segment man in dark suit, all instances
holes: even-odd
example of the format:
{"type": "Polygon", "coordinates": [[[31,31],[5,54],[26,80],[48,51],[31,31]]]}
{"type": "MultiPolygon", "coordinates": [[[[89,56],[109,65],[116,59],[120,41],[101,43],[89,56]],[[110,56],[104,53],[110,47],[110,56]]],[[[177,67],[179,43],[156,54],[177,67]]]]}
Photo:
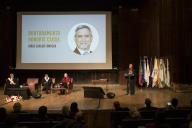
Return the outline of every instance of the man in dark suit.
{"type": "Polygon", "coordinates": [[[15,78],[13,73],[10,73],[10,76],[7,78],[6,83],[8,88],[18,88],[19,86],[19,82],[17,81],[19,81],[17,77],[17,79],[15,78]]]}
{"type": "Polygon", "coordinates": [[[92,42],[92,38],[93,39],[91,30],[89,26],[85,25],[80,25],[76,28],[75,32],[75,36],[76,48],[75,47],[74,53],[78,54],[79,55],[84,55],[92,53],[92,50],[91,52],[90,47],[92,42]]]}
{"type": "Polygon", "coordinates": [[[127,96],[129,93],[130,91],[130,95],[134,95],[135,93],[135,70],[133,68],[133,64],[129,64],[128,74],[127,75],[128,79],[127,88],[127,96]]]}
{"type": "Polygon", "coordinates": [[[47,95],[49,93],[48,90],[50,90],[52,82],[51,78],[47,75],[49,74],[45,74],[44,78],[43,76],[42,82],[43,90],[45,90],[46,92],[47,95]]]}

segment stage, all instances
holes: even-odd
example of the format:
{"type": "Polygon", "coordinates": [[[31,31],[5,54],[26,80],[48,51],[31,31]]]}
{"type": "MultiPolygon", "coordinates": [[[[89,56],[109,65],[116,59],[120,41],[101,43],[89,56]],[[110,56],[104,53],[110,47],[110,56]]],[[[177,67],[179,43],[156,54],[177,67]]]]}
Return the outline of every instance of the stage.
{"type": "MultiPolygon", "coordinates": [[[[38,110],[39,107],[43,105],[47,106],[49,111],[60,111],[63,106],[65,105],[70,106],[70,104],[74,101],[78,103],[80,111],[81,110],[112,110],[113,108],[113,102],[117,100],[118,101],[120,102],[122,107],[127,107],[131,108],[135,107],[139,108],[144,106],[144,102],[145,98],[151,98],[153,106],[160,107],[165,107],[167,103],[170,99],[174,97],[178,98],[179,102],[178,106],[182,107],[189,106],[190,104],[190,98],[188,98],[192,96],[192,93],[177,93],[173,91],[170,89],[162,89],[146,88],[140,89],[142,88],[137,88],[135,94],[136,95],[126,95],[126,86],[115,84],[108,84],[106,89],[105,85],[79,84],[78,85],[74,85],[74,88],[72,93],[65,95],[58,95],[59,92],[55,92],[55,90],[52,94],[48,94],[42,93],[42,97],[38,99],[36,99],[32,97],[30,99],[26,100],[22,100],[18,101],[22,104],[22,109],[26,111],[34,111],[38,110]],[[91,87],[93,86],[102,87],[105,93],[111,92],[115,93],[115,98],[111,99],[107,98],[106,94],[103,99],[100,100],[100,106],[99,103],[99,99],[91,98],[84,98],[84,92],[83,87],[86,86],[91,87]]],[[[9,111],[11,111],[13,106],[14,102],[6,103],[5,101],[6,95],[3,95],[3,89],[1,89],[0,92],[0,107],[4,107],[9,111]]]]}

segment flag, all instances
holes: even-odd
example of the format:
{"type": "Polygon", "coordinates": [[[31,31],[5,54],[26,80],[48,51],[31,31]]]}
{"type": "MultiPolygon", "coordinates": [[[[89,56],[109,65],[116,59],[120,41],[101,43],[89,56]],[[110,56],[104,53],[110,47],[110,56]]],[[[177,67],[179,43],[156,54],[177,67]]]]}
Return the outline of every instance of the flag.
{"type": "Polygon", "coordinates": [[[157,79],[158,75],[157,77],[158,73],[158,69],[157,60],[158,59],[154,58],[154,66],[153,70],[152,75],[153,80],[152,87],[154,87],[157,85],[156,81],[157,83],[157,79]]]}
{"type": "Polygon", "coordinates": [[[146,61],[145,68],[146,66],[145,71],[145,81],[148,88],[149,85],[149,81],[150,71],[148,61],[148,59],[146,59],[146,61]]]}
{"type": "Polygon", "coordinates": [[[139,71],[139,85],[142,86],[143,86],[143,82],[142,75],[143,71],[142,70],[142,61],[141,63],[142,60],[140,58],[139,71]]]}
{"type": "Polygon", "coordinates": [[[143,84],[145,80],[144,78],[145,76],[144,63],[144,59],[141,59],[142,72],[142,80],[143,84]]]}
{"type": "Polygon", "coordinates": [[[159,75],[160,69],[160,59],[157,59],[157,68],[158,66],[157,70],[158,68],[157,75],[157,79],[156,83],[157,87],[160,87],[160,75],[159,77],[160,73],[159,75]]]}
{"type": "Polygon", "coordinates": [[[153,68],[153,59],[151,58],[147,61],[149,61],[149,67],[150,71],[149,82],[149,86],[152,87],[153,80],[152,76],[153,68]]]}
{"type": "Polygon", "coordinates": [[[166,61],[166,77],[165,84],[168,86],[166,87],[170,87],[170,76],[169,67],[169,63],[168,59],[166,59],[167,63],[166,61]]]}
{"type": "Polygon", "coordinates": [[[159,87],[162,88],[166,87],[165,86],[165,67],[163,59],[160,59],[160,64],[159,68],[160,66],[159,75],[160,83],[159,87]]]}

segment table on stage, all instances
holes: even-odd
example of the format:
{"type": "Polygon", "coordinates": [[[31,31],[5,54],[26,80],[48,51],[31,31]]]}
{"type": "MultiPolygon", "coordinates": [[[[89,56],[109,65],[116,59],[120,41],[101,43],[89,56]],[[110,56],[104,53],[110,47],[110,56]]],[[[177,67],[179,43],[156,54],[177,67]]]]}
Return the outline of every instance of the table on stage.
{"type": "Polygon", "coordinates": [[[64,90],[66,91],[66,88],[62,87],[61,88],[59,84],[54,85],[56,86],[51,87],[51,93],[52,95],[53,91],[57,91],[64,90]]]}
{"type": "Polygon", "coordinates": [[[12,96],[22,96],[23,99],[29,99],[31,95],[31,93],[28,87],[29,86],[23,86],[19,88],[9,88],[7,91],[7,95],[12,96]]]}

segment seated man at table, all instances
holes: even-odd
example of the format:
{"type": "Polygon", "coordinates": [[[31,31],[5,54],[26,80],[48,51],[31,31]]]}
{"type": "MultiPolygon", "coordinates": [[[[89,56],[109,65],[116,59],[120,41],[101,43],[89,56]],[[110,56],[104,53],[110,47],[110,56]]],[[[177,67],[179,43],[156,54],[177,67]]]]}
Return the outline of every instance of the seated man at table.
{"type": "Polygon", "coordinates": [[[15,78],[13,73],[10,73],[9,77],[7,78],[5,83],[4,90],[4,94],[7,94],[9,88],[18,88],[19,86],[19,80],[16,78],[15,78]]]}
{"type": "Polygon", "coordinates": [[[48,91],[50,90],[52,82],[51,78],[47,75],[49,74],[45,74],[44,79],[43,77],[42,82],[43,90],[47,91],[46,92],[46,94],[50,93],[48,91]]]}
{"type": "Polygon", "coordinates": [[[61,87],[61,88],[65,88],[66,89],[59,91],[62,93],[60,94],[68,93],[72,90],[73,86],[72,83],[72,81],[73,83],[72,78],[69,77],[67,73],[64,73],[64,75],[60,83],[61,87]],[[66,92],[65,93],[65,91],[66,91],[66,92]]]}
{"type": "Polygon", "coordinates": [[[16,78],[15,78],[13,73],[11,73],[7,79],[6,82],[7,87],[10,88],[15,88],[19,87],[19,82],[17,81],[20,81],[16,78]]]}

